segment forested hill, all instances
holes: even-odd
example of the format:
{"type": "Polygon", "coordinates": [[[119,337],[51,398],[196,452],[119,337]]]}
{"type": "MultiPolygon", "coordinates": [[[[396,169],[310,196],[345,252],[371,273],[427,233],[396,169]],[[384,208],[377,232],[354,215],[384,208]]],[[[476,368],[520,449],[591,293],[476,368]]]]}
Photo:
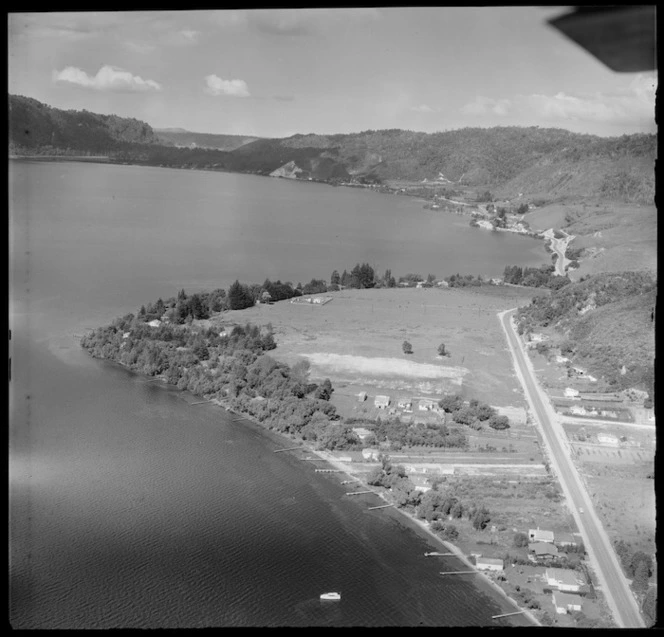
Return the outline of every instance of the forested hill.
{"type": "Polygon", "coordinates": [[[656,135],[640,134],[609,138],[578,134],[555,128],[522,127],[468,128],[432,134],[394,129],[332,135],[300,134],[280,139],[255,139],[244,137],[195,134],[180,130],[156,133],[148,124],[136,120],[76,111],[61,111],[26,97],[10,96],[10,149],[37,154],[60,154],[64,148],[84,154],[107,154],[118,160],[133,163],[244,172],[332,182],[386,183],[394,180],[429,181],[490,189],[495,195],[510,198],[518,195],[566,198],[595,196],[620,201],[652,203],[654,195],[654,163],[656,151],[656,135]]]}
{"type": "Polygon", "coordinates": [[[71,151],[80,154],[108,154],[127,144],[155,144],[158,140],[153,130],[147,123],[131,118],[97,114],[86,111],[67,111],[50,107],[32,98],[9,95],[9,143],[10,153],[61,154],[71,151]]]}

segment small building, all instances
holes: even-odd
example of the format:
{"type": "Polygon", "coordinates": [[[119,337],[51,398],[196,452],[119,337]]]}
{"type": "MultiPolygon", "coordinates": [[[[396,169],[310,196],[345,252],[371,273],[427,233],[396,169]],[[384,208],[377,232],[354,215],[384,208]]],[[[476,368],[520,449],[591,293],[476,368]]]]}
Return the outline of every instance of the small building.
{"type": "Polygon", "coordinates": [[[543,342],[544,338],[543,334],[539,333],[531,333],[529,337],[530,342],[536,342],[534,343],[543,342]]]}
{"type": "Polygon", "coordinates": [[[150,327],[157,328],[161,326],[162,322],[158,319],[155,319],[147,323],[150,327]]]}
{"type": "Polygon", "coordinates": [[[499,571],[503,571],[504,567],[503,559],[498,559],[483,557],[476,557],[476,567],[480,570],[499,571]]]}
{"type": "Polygon", "coordinates": [[[528,537],[531,542],[539,542],[554,543],[554,532],[546,530],[542,530],[538,528],[536,529],[529,529],[528,537]]]}
{"type": "Polygon", "coordinates": [[[362,450],[362,456],[364,460],[378,461],[380,453],[378,449],[372,448],[366,448],[362,450]]]}
{"type": "Polygon", "coordinates": [[[420,400],[418,405],[418,409],[422,411],[428,411],[434,408],[436,405],[435,401],[433,401],[429,399],[422,399],[424,400],[420,400]]]}
{"type": "Polygon", "coordinates": [[[351,429],[355,435],[362,441],[372,436],[373,432],[365,428],[361,427],[355,427],[351,429]]]}
{"type": "Polygon", "coordinates": [[[398,408],[403,409],[409,409],[412,407],[412,403],[410,399],[404,398],[400,399],[399,399],[397,404],[398,408]]]}
{"type": "Polygon", "coordinates": [[[385,395],[376,395],[374,402],[374,407],[381,409],[387,409],[390,404],[390,397],[385,395]]]}
{"type": "Polygon", "coordinates": [[[618,438],[614,435],[601,433],[597,435],[598,440],[600,444],[605,444],[613,446],[618,446],[620,442],[618,438]]]}
{"type": "Polygon", "coordinates": [[[552,568],[547,568],[545,575],[546,580],[549,586],[564,592],[578,592],[581,587],[581,583],[578,578],[576,571],[570,569],[552,568]]]}
{"type": "Polygon", "coordinates": [[[358,394],[358,400],[359,402],[363,402],[366,401],[368,396],[367,392],[363,391],[358,394]]]}
{"type": "Polygon", "coordinates": [[[618,415],[616,411],[610,410],[601,410],[600,414],[603,417],[615,419],[619,418],[618,417],[618,415]]]}
{"type": "Polygon", "coordinates": [[[546,542],[535,542],[528,545],[529,552],[533,554],[534,558],[538,560],[555,558],[559,557],[559,551],[552,543],[546,542]]]}
{"type": "Polygon", "coordinates": [[[561,532],[559,533],[555,533],[555,538],[554,543],[558,546],[562,547],[567,546],[577,546],[578,543],[575,536],[570,533],[561,532]]]}
{"type": "Polygon", "coordinates": [[[578,611],[582,611],[582,598],[578,596],[565,593],[559,591],[555,591],[552,593],[553,603],[558,614],[566,614],[569,612],[578,611]]]}
{"type": "Polygon", "coordinates": [[[568,387],[564,389],[564,396],[568,398],[579,398],[579,396],[580,392],[578,390],[568,387]]]}
{"type": "Polygon", "coordinates": [[[587,415],[588,412],[587,412],[586,408],[581,405],[572,405],[569,410],[571,414],[578,415],[587,415]]]}
{"type": "Polygon", "coordinates": [[[447,281],[443,280],[436,282],[436,285],[439,287],[449,288],[449,284],[447,281]]]}
{"type": "Polygon", "coordinates": [[[556,355],[556,362],[562,364],[569,362],[570,359],[564,356],[560,355],[556,355]]]}

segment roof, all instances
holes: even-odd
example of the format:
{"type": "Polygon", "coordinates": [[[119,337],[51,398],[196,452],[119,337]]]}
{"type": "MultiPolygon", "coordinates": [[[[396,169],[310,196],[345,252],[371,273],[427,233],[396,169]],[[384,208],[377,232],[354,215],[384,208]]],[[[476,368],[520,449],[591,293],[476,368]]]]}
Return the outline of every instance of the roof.
{"type": "Polygon", "coordinates": [[[555,533],[555,542],[565,542],[577,544],[577,538],[573,534],[564,532],[555,533]]]}
{"type": "Polygon", "coordinates": [[[546,539],[552,542],[554,541],[554,532],[546,530],[542,530],[538,528],[539,529],[529,529],[529,536],[532,535],[537,538],[542,539],[546,539]]]}
{"type": "Polygon", "coordinates": [[[576,572],[570,569],[552,568],[548,568],[546,572],[547,579],[553,579],[565,585],[580,585],[581,583],[576,572]]]}
{"type": "Polygon", "coordinates": [[[549,543],[541,542],[529,543],[529,550],[534,552],[538,555],[544,555],[546,554],[557,555],[558,551],[556,547],[549,543]]]}
{"type": "Polygon", "coordinates": [[[375,403],[381,403],[388,404],[390,400],[389,396],[383,395],[377,395],[375,398],[375,403]]]}

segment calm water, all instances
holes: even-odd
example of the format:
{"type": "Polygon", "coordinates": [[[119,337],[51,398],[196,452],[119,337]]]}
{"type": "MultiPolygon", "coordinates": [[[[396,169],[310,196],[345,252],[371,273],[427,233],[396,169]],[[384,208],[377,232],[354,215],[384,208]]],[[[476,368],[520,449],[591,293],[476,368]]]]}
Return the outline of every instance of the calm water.
{"type": "Polygon", "coordinates": [[[538,265],[548,259],[540,242],[470,229],[465,218],[434,214],[412,200],[347,189],[245,176],[122,166],[14,161],[10,162],[10,290],[12,378],[10,396],[10,616],[14,628],[108,628],[113,627],[491,625],[491,615],[512,609],[474,576],[442,579],[437,572],[459,566],[454,560],[423,558],[433,544],[392,510],[367,512],[368,501],[345,499],[338,478],[322,475],[287,453],[271,453],[284,442],[209,406],[190,407],[179,392],[161,388],[116,366],[88,358],[73,336],[183,287],[189,291],[226,286],[236,278],[251,282],[269,278],[305,282],[364,260],[398,275],[408,272],[500,274],[505,264],[538,265]],[[342,591],[342,602],[321,603],[317,596],[332,589],[342,591]]]}

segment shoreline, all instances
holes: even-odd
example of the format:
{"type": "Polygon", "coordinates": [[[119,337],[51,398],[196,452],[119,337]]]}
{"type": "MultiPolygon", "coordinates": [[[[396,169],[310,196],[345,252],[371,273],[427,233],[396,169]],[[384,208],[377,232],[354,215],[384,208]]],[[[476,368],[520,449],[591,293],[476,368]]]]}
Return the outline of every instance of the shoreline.
{"type": "MultiPolygon", "coordinates": [[[[441,538],[433,532],[425,521],[419,519],[409,512],[396,506],[392,506],[398,513],[412,522],[430,538],[434,540],[462,561],[468,568],[476,573],[518,611],[525,616],[536,626],[543,626],[530,610],[520,607],[516,601],[488,575],[476,568],[459,547],[441,538]]],[[[302,449],[316,456],[345,475],[368,489],[372,489],[372,487],[359,478],[351,470],[347,464],[337,459],[332,453],[315,449],[304,441],[289,435],[278,432],[273,432],[281,437],[300,444],[302,449]]],[[[227,406],[217,399],[212,399],[210,403],[223,408],[228,413],[244,419],[265,431],[271,431],[248,414],[244,414],[236,411],[227,406]]],[[[381,492],[376,490],[375,494],[388,504],[394,504],[381,492]]]]}

